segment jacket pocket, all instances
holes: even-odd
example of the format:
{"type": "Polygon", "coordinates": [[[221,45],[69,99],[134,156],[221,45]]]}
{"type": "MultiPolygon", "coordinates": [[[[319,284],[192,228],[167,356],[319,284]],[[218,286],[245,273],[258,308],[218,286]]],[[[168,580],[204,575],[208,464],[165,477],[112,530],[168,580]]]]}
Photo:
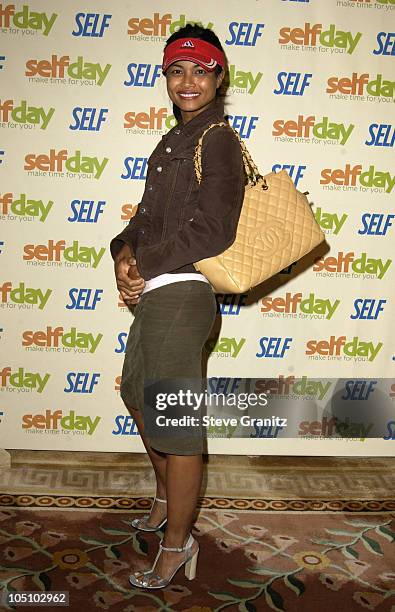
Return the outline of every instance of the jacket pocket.
{"type": "Polygon", "coordinates": [[[177,165],[177,170],[172,195],[171,209],[169,212],[175,220],[177,229],[179,229],[188,218],[192,217],[192,213],[193,205],[195,200],[192,196],[193,191],[196,186],[196,180],[194,174],[193,158],[188,156],[180,156],[173,157],[172,163],[177,165]]]}
{"type": "Polygon", "coordinates": [[[185,153],[182,155],[175,155],[171,158],[172,163],[178,163],[178,168],[174,191],[174,193],[178,194],[182,193],[187,195],[188,197],[195,178],[194,173],[194,167],[193,156],[185,153]]]}
{"type": "Polygon", "coordinates": [[[187,202],[181,209],[178,218],[178,230],[182,227],[187,223],[193,221],[197,206],[195,202],[187,202]]]}

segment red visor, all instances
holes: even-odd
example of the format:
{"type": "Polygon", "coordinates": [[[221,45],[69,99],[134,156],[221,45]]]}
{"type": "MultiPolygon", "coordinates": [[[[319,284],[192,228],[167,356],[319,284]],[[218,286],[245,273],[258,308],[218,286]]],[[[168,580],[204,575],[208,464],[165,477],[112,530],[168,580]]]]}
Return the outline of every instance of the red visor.
{"type": "Polygon", "coordinates": [[[184,38],[174,41],[165,48],[162,69],[165,73],[169,66],[178,60],[183,60],[195,62],[209,72],[213,72],[218,64],[223,68],[225,67],[225,56],[223,52],[212,44],[197,38],[184,38]]]}

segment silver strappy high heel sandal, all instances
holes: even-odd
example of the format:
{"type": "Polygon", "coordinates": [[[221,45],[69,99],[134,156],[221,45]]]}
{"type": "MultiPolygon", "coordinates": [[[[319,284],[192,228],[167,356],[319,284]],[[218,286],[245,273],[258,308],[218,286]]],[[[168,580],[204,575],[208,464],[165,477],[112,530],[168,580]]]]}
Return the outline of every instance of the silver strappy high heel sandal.
{"type": "MultiPolygon", "coordinates": [[[[167,516],[161,522],[161,523],[155,526],[150,526],[146,524],[149,518],[149,515],[144,515],[143,517],[134,519],[131,521],[131,525],[135,528],[141,531],[154,532],[160,529],[164,526],[167,521],[167,516]]],[[[155,496],[153,504],[156,501],[163,503],[167,503],[167,499],[162,499],[155,496]]]]}
{"type": "Polygon", "coordinates": [[[199,547],[193,554],[191,550],[193,543],[196,542],[191,533],[186,543],[183,547],[165,547],[160,542],[158,553],[155,559],[152,569],[144,572],[137,572],[129,577],[129,580],[132,585],[136,587],[151,589],[158,589],[166,587],[170,583],[177,572],[185,564],[185,576],[190,580],[194,579],[196,575],[197,557],[198,559],[199,547]],[[155,566],[162,551],[177,552],[187,552],[185,559],[179,564],[168,578],[163,578],[156,573],[155,572],[155,566]],[[149,584],[153,579],[157,584],[149,584]],[[137,574],[142,574],[139,576],[135,575],[137,574]]]}

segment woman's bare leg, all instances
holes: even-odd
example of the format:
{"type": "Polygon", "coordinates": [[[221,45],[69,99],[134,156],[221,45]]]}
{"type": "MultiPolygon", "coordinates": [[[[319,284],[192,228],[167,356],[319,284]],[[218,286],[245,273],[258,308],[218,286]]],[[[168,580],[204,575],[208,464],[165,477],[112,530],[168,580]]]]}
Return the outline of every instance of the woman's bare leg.
{"type": "MultiPolygon", "coordinates": [[[[145,436],[143,419],[140,411],[128,407],[128,410],[135,421],[142,440],[155,472],[157,484],[157,496],[163,499],[167,499],[167,505],[160,503],[154,504],[147,525],[158,525],[167,513],[167,522],[163,545],[171,547],[181,547],[185,544],[193,522],[202,481],[203,463],[201,454],[188,456],[164,454],[154,450],[149,444],[145,436]]],[[[164,578],[170,575],[179,564],[186,554],[163,551],[159,558],[154,571],[164,578]]],[[[193,543],[192,554],[197,548],[197,543],[193,543]]]]}
{"type": "MultiPolygon", "coordinates": [[[[167,460],[167,455],[158,452],[151,448],[145,436],[143,419],[140,411],[133,408],[128,407],[129,412],[135,421],[142,440],[152,464],[156,478],[156,496],[162,499],[167,499],[166,484],[167,460]]],[[[152,507],[149,519],[145,522],[149,526],[159,525],[167,514],[167,505],[163,503],[155,502],[152,507]]]]}
{"type": "MultiPolygon", "coordinates": [[[[202,455],[181,456],[167,454],[166,479],[167,501],[167,524],[163,542],[163,546],[174,547],[181,547],[185,544],[191,529],[196,509],[198,496],[201,488],[203,466],[202,455]]],[[[155,568],[155,573],[164,578],[168,577],[185,557],[185,553],[169,552],[163,551],[159,558],[155,568]]],[[[194,542],[192,553],[199,547],[194,542]]]]}

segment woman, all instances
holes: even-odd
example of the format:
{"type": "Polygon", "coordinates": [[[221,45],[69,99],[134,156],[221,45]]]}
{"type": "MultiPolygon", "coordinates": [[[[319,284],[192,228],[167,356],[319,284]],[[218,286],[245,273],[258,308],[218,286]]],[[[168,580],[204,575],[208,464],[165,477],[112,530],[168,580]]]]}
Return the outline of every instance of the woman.
{"type": "Polygon", "coordinates": [[[201,362],[202,350],[216,316],[216,302],[210,283],[192,266],[195,261],[222,253],[234,240],[244,195],[245,176],[239,143],[229,126],[214,127],[204,136],[202,152],[202,180],[199,186],[195,176],[193,157],[197,141],[209,125],[224,121],[224,112],[219,89],[226,74],[226,59],[218,38],[211,30],[189,24],[172,35],[166,43],[162,67],[178,124],[163,137],[148,160],[148,171],[144,194],[135,216],[122,233],[112,240],[111,247],[118,289],[127,305],[137,304],[127,343],[122,374],[121,397],[136,423],[155,472],[156,480],[156,494],[150,515],[132,522],[135,527],[144,531],[155,531],[167,523],[165,533],[152,569],[147,572],[136,572],[129,578],[132,585],[147,588],[162,588],[169,583],[178,569],[185,564],[185,573],[189,579],[194,578],[199,545],[190,533],[202,479],[202,436],[190,430],[183,435],[168,428],[161,437],[150,437],[146,424],[153,417],[144,401],[144,381],[174,378],[202,379],[201,362]]]}

